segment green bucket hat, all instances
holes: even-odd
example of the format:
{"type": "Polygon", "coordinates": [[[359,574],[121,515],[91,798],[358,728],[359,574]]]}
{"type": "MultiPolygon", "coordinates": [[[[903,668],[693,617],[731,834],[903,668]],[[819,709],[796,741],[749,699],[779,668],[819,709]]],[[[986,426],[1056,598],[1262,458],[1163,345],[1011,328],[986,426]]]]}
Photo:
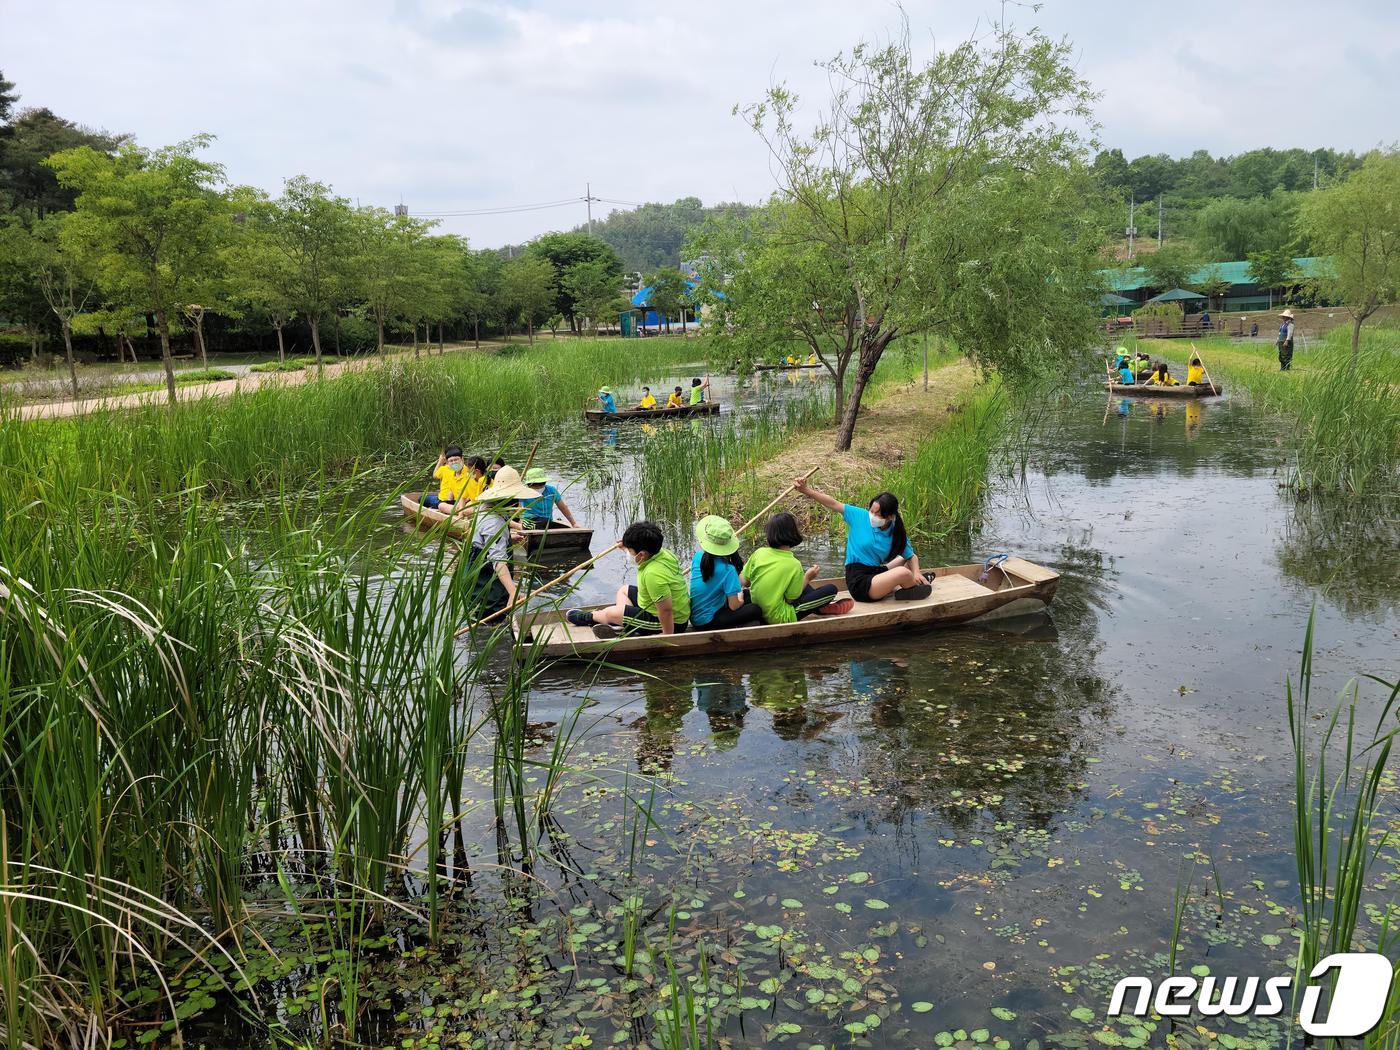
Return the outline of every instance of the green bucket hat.
{"type": "Polygon", "coordinates": [[[549,482],[549,477],[548,473],[544,468],[533,467],[527,471],[523,482],[528,485],[539,484],[544,484],[549,482]]]}
{"type": "Polygon", "coordinates": [[[729,521],[723,517],[716,515],[707,515],[697,522],[694,531],[695,538],[702,550],[715,556],[727,556],[738,550],[740,541],[729,521]]]}
{"type": "Polygon", "coordinates": [[[598,392],[601,396],[601,394],[607,394],[611,395],[613,392],[610,387],[604,386],[599,388],[598,392]]]}

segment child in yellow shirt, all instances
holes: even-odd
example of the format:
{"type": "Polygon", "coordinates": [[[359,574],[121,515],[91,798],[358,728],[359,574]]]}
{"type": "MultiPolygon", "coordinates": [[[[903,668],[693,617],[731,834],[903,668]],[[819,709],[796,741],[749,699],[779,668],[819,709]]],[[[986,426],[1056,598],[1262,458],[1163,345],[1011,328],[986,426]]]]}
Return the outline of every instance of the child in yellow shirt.
{"type": "Polygon", "coordinates": [[[675,408],[684,407],[684,402],[682,394],[682,387],[676,386],[668,398],[666,408],[675,408]]]}
{"type": "Polygon", "coordinates": [[[650,387],[642,387],[642,396],[637,407],[644,410],[654,409],[658,406],[655,397],[651,394],[650,387]]]}
{"type": "Polygon", "coordinates": [[[425,494],[422,501],[423,506],[451,513],[457,504],[466,500],[465,491],[470,480],[465,459],[459,446],[452,445],[444,448],[439,456],[432,475],[438,486],[438,492],[425,494]]]}
{"type": "Polygon", "coordinates": [[[1192,358],[1188,365],[1187,376],[1186,381],[1188,385],[1199,385],[1203,384],[1205,377],[1203,366],[1198,358],[1192,358]]]}

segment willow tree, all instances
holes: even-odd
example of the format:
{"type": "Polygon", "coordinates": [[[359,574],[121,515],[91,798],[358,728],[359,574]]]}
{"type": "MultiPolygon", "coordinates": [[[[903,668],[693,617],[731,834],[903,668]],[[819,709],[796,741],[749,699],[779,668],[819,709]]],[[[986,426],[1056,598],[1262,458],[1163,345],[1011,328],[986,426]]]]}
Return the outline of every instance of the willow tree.
{"type": "Polygon", "coordinates": [[[1325,275],[1316,282],[1324,296],[1342,303],[1352,318],[1351,345],[1348,374],[1356,371],[1362,325],[1384,304],[1400,299],[1400,153],[1376,151],[1367,157],[1361,169],[1342,182],[1311,193],[1302,204],[1300,221],[1316,252],[1328,257],[1325,275]]]}
{"type": "Polygon", "coordinates": [[[724,272],[725,321],[740,340],[778,333],[807,342],[836,378],[839,416],[836,447],[850,448],[862,397],[887,346],[899,336],[935,331],[984,368],[1011,378],[1063,368],[1088,341],[1095,322],[1097,233],[1083,128],[1090,119],[1091,90],[1073,69],[1071,47],[1034,31],[1023,35],[998,27],[990,43],[968,41],[921,64],[913,54],[907,27],[883,47],[864,44],[823,64],[832,95],[810,128],[803,125],[797,97],[781,84],[741,113],[770,150],[779,185],[774,200],[740,232],[711,238],[714,254],[702,235],[693,247],[711,256],[709,282],[724,272]]]}

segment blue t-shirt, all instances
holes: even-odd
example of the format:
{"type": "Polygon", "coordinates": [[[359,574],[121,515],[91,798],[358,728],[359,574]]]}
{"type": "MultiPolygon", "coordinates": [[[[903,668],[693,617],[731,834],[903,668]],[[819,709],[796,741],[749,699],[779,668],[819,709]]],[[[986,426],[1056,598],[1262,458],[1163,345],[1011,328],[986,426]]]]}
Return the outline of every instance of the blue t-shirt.
{"type": "Polygon", "coordinates": [[[704,551],[697,551],[693,558],[690,582],[691,626],[698,627],[708,624],[723,606],[729,596],[742,593],[742,584],[738,572],[732,564],[717,557],[715,559],[714,571],[709,581],[703,579],[701,568],[704,551]]]}
{"type": "MultiPolygon", "coordinates": [[[[848,528],[845,564],[857,563],[874,566],[884,565],[891,557],[891,526],[877,530],[870,524],[868,508],[845,504],[841,512],[848,528]]],[[[915,556],[912,545],[907,539],[902,555],[906,559],[915,556]]]]}
{"type": "Polygon", "coordinates": [[[555,503],[559,500],[561,494],[552,484],[546,484],[538,498],[523,502],[524,517],[531,520],[537,520],[548,521],[552,520],[555,503]]]}
{"type": "Polygon", "coordinates": [[[602,405],[602,410],[611,413],[617,412],[617,407],[613,395],[609,394],[601,394],[600,398],[602,405]]]}
{"type": "Polygon", "coordinates": [[[1134,384],[1134,377],[1131,369],[1125,366],[1119,370],[1120,383],[1128,385],[1134,384]]]}

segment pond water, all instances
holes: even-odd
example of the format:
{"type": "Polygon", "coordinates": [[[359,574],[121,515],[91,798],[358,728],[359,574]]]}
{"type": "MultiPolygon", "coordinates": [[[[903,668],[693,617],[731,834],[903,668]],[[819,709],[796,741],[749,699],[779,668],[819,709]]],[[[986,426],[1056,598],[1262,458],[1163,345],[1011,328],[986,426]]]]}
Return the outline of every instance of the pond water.
{"type": "MultiPolygon", "coordinates": [[[[1176,900],[1184,899],[1176,971],[1265,977],[1290,974],[1296,924],[1291,802],[1294,778],[1283,683],[1297,671],[1309,611],[1316,611],[1315,672],[1324,707],[1357,674],[1395,678],[1399,548],[1393,512],[1299,506],[1277,486],[1285,425],[1230,397],[1201,404],[1108,403],[1088,391],[1053,402],[1013,445],[1023,470],[997,479],[979,521],[965,534],[919,552],[924,565],[972,561],[1007,550],[1062,572],[1060,591],[1047,615],[983,626],[697,661],[659,661],[638,672],[560,664],[546,669],[531,691],[529,718],[540,726],[537,757],[566,732],[575,773],[557,810],[554,848],[573,872],[536,873],[544,890],[517,923],[540,950],[507,949],[510,965],[472,963],[475,984],[443,985],[446,963],[428,980],[408,962],[385,978],[404,982],[365,1038],[378,1043],[472,1031],[488,1041],[564,1045],[581,1030],[597,1045],[667,1040],[653,1015],[669,957],[683,979],[704,955],[712,982],[716,1037],[734,1045],[1165,1045],[1166,1024],[1104,1018],[1112,985],[1126,973],[1165,977],[1176,900]],[[624,781],[635,796],[651,777],[651,825],[634,834],[638,815],[622,801],[624,781]],[[630,976],[622,959],[629,928],[646,947],[630,976]],[[629,898],[611,881],[631,866],[637,876],[629,898]]],[[[567,487],[566,499],[604,547],[630,516],[642,427],[594,428],[560,424],[538,457],[567,484],[608,462],[612,485],[567,487]]],[[[1181,1045],[1279,1045],[1277,1021],[1194,1017],[1175,1029],[1181,1045]]],[[[615,555],[580,582],[578,604],[608,600],[630,568],[615,555]]],[[[766,411],[797,387],[782,377],[739,399],[738,411],[766,411]]],[[[826,536],[809,539],[805,556],[839,576],[843,544],[826,536]]],[[[1383,690],[1363,682],[1360,698],[1372,725],[1383,690]]],[[[1376,866],[1386,885],[1400,870],[1389,848],[1376,866]]],[[[475,866],[494,860],[493,846],[473,851],[475,866]]]]}

